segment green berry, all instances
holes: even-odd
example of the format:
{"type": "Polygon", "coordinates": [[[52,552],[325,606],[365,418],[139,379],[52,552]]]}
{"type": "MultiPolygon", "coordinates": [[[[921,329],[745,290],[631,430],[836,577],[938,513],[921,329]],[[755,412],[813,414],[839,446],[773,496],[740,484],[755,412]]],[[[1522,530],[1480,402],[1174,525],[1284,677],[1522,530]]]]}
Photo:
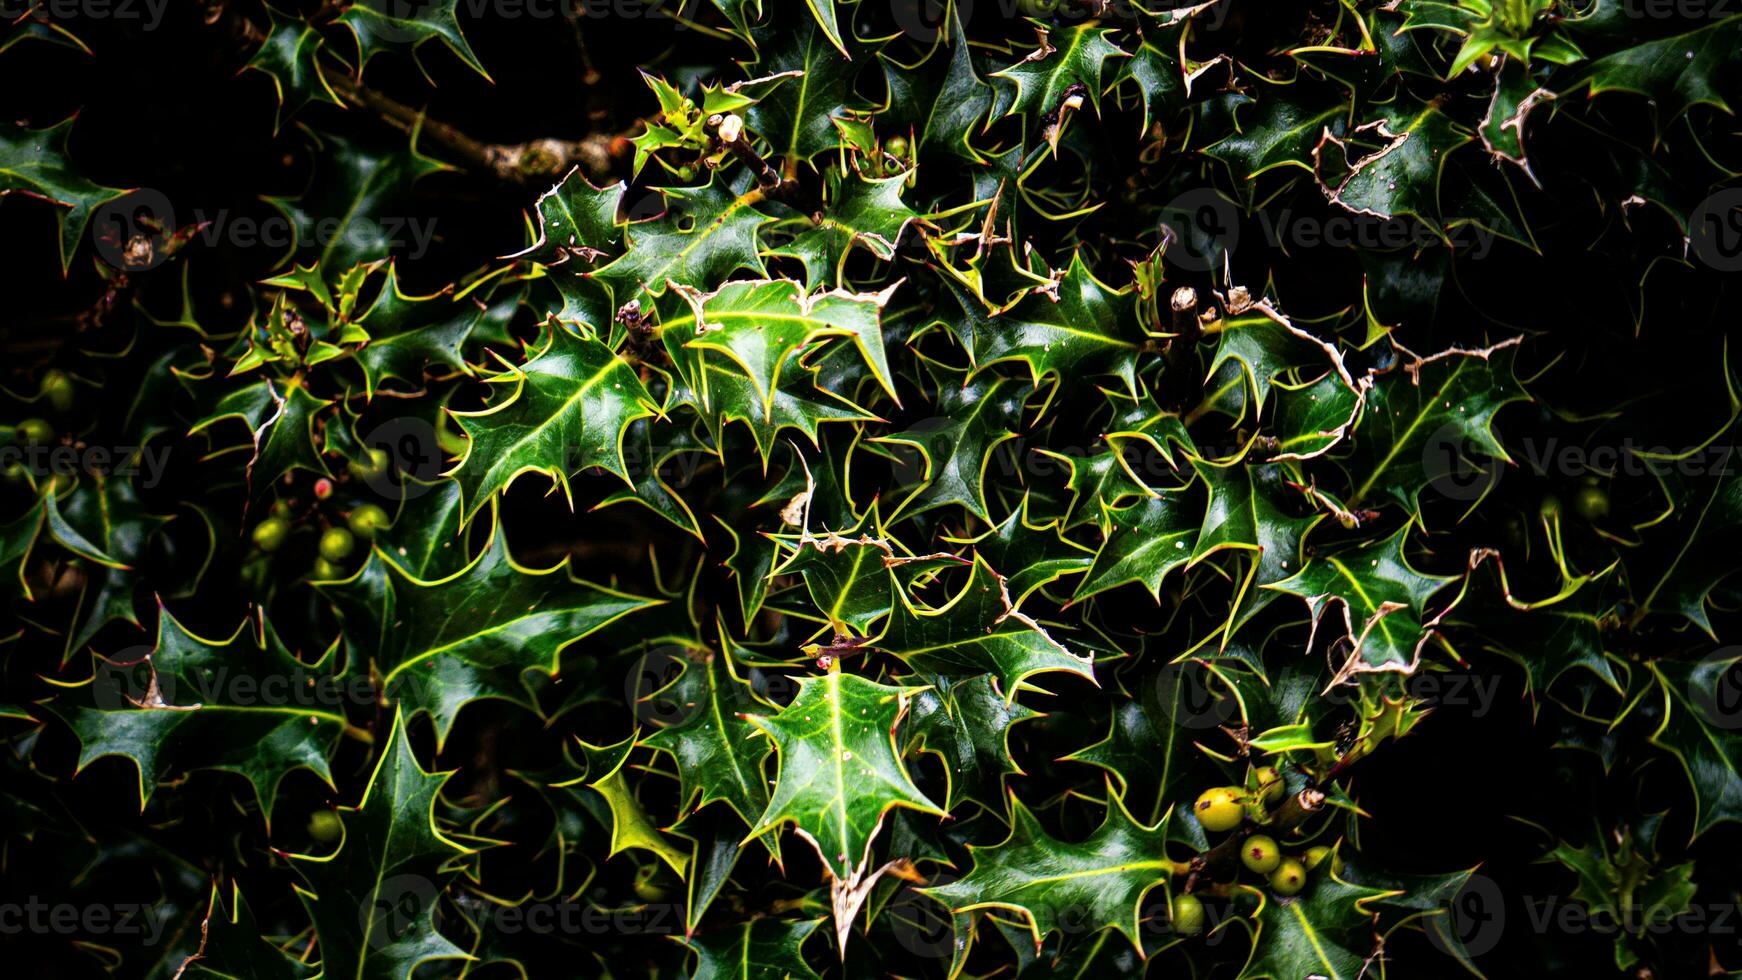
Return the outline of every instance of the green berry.
{"type": "Polygon", "coordinates": [[[57,412],[68,412],[73,408],[76,397],[76,390],[73,382],[67,374],[58,370],[49,370],[43,377],[41,390],[57,412]]]}
{"type": "Polygon", "coordinates": [[[46,445],[54,440],[56,430],[45,420],[33,417],[24,420],[15,427],[14,437],[17,442],[27,445],[46,445]]]}
{"type": "Polygon", "coordinates": [[[1241,790],[1237,787],[1225,786],[1208,789],[1198,797],[1192,810],[1205,831],[1218,832],[1230,830],[1239,825],[1244,815],[1241,790]]]}
{"type": "Polygon", "coordinates": [[[909,149],[909,145],[906,138],[899,136],[891,137],[884,146],[888,153],[896,157],[905,158],[909,149]]]}
{"type": "Polygon", "coordinates": [[[252,539],[256,547],[263,552],[274,552],[281,547],[289,532],[289,524],[279,517],[270,517],[256,526],[252,533],[252,539]]]}
{"type": "Polygon", "coordinates": [[[347,462],[347,469],[355,478],[367,480],[385,473],[389,462],[388,452],[379,447],[373,447],[366,450],[363,458],[347,462]]]}
{"type": "Polygon", "coordinates": [[[270,512],[270,516],[289,521],[292,514],[289,504],[282,500],[277,500],[271,505],[270,512]]]}
{"type": "Polygon", "coordinates": [[[1303,856],[1304,866],[1309,870],[1315,869],[1333,852],[1329,846],[1318,845],[1307,849],[1303,856]]]}
{"type": "Polygon", "coordinates": [[[309,818],[306,829],[310,836],[321,843],[329,843],[338,839],[342,832],[342,823],[337,814],[327,810],[314,812],[309,818]]]}
{"type": "Polygon", "coordinates": [[[348,515],[347,522],[350,530],[364,539],[372,539],[377,530],[388,525],[391,521],[384,509],[375,504],[364,504],[355,509],[348,515]]]}
{"type": "Polygon", "coordinates": [[[1282,860],[1279,847],[1274,839],[1266,835],[1253,835],[1244,841],[1241,848],[1241,860],[1248,869],[1261,874],[1268,874],[1277,868],[1282,860]]]}
{"type": "Polygon", "coordinates": [[[355,540],[351,532],[343,528],[328,528],[322,535],[319,542],[319,552],[321,557],[331,562],[338,562],[349,556],[353,551],[355,540]]]}
{"type": "Polygon", "coordinates": [[[687,183],[695,178],[695,171],[693,167],[689,165],[681,165],[674,172],[675,178],[681,182],[687,183]]]}
{"type": "Polygon", "coordinates": [[[646,902],[662,902],[668,897],[668,890],[653,879],[657,868],[651,865],[638,870],[633,882],[633,887],[636,894],[640,899],[646,902]]]}
{"type": "Polygon", "coordinates": [[[1607,516],[1610,510],[1609,496],[1598,486],[1586,486],[1580,488],[1573,497],[1573,509],[1585,520],[1594,522],[1601,520],[1607,516]]]}
{"type": "Polygon", "coordinates": [[[1200,899],[1191,894],[1183,894],[1173,898],[1172,909],[1173,932],[1180,935],[1195,935],[1202,931],[1205,921],[1205,909],[1200,899]]]}
{"type": "Polygon", "coordinates": [[[1286,794],[1286,785],[1280,772],[1275,767],[1268,766],[1259,768],[1255,771],[1254,776],[1258,791],[1264,801],[1267,805],[1274,806],[1280,803],[1286,794]]]}
{"type": "Polygon", "coordinates": [[[312,577],[317,580],[333,580],[343,578],[345,573],[340,566],[324,558],[317,558],[312,571],[312,577]]]}
{"type": "Polygon", "coordinates": [[[1279,896],[1291,896],[1300,892],[1304,886],[1306,878],[1306,869],[1298,859],[1288,858],[1281,860],[1269,877],[1270,887],[1279,896]]]}

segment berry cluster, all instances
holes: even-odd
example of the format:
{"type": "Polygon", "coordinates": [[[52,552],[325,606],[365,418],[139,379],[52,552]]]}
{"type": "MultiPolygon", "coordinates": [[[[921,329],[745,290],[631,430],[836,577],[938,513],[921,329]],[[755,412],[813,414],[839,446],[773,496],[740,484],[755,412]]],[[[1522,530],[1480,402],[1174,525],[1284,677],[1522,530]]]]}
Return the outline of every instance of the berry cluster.
{"type": "MultiPolygon", "coordinates": [[[[1333,872],[1341,872],[1344,863],[1331,846],[1320,845],[1309,847],[1298,855],[1285,855],[1274,836],[1256,831],[1266,825],[1286,826],[1280,810],[1289,794],[1285,779],[1277,768],[1269,766],[1255,768],[1248,779],[1250,786],[1214,786],[1201,793],[1192,806],[1192,814],[1207,834],[1233,833],[1238,844],[1239,865],[1265,878],[1272,893],[1284,899],[1299,894],[1306,885],[1308,874],[1329,859],[1333,872]]],[[[1202,931],[1206,919],[1202,899],[1190,892],[1198,877],[1194,874],[1183,893],[1174,897],[1172,913],[1175,932],[1192,936],[1202,931]]],[[[1213,871],[1213,856],[1227,852],[1228,842],[1205,853],[1200,871],[1213,871]]]]}

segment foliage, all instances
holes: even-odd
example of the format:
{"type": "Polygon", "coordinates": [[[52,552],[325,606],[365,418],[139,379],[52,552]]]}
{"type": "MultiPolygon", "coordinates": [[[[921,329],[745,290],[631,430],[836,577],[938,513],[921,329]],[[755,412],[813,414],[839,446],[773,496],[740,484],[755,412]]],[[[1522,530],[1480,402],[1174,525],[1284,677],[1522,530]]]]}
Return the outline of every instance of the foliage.
{"type": "Polygon", "coordinates": [[[32,976],[1215,976],[1709,976],[1742,969],[1733,931],[1742,804],[1737,567],[1742,369],[1726,342],[1742,260],[1742,153],[1732,121],[1742,14],[1618,0],[1327,0],[1288,5],[931,0],[578,4],[210,0],[196,5],[29,5],[0,42],[0,226],[8,240],[0,542],[8,604],[0,714],[7,963],[32,976]]]}

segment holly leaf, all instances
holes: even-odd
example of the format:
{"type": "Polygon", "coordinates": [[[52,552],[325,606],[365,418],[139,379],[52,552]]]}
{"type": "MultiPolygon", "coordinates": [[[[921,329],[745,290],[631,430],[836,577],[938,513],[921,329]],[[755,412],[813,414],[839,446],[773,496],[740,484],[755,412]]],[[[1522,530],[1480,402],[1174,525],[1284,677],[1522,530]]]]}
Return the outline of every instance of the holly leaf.
{"type": "MultiPolygon", "coordinates": [[[[1452,153],[1473,139],[1472,134],[1431,103],[1427,107],[1389,110],[1379,118],[1357,127],[1348,134],[1352,139],[1371,140],[1380,147],[1347,163],[1348,170],[1333,187],[1321,185],[1328,200],[1356,215],[1371,215],[1383,220],[1401,216],[1413,217],[1444,238],[1440,215],[1441,176],[1452,153]]],[[[1346,155],[1351,143],[1326,131],[1315,151],[1315,160],[1323,160],[1326,145],[1333,145],[1346,155]]]]}
{"type": "Polygon", "coordinates": [[[64,275],[79,244],[84,237],[95,210],[107,202],[123,196],[127,190],[101,186],[79,175],[70,162],[67,145],[75,120],[75,116],[49,128],[33,130],[8,122],[0,124],[0,197],[19,194],[40,199],[66,211],[57,215],[60,232],[60,263],[64,275]]]}
{"type": "Polygon", "coordinates": [[[624,767],[638,740],[638,733],[614,745],[596,746],[580,741],[586,764],[585,776],[566,782],[554,784],[553,788],[573,791],[582,785],[598,794],[607,806],[611,837],[607,858],[631,849],[645,851],[657,857],[681,877],[686,875],[694,849],[693,845],[687,852],[676,845],[653,824],[624,774],[624,767]]]}
{"type": "Polygon", "coordinates": [[[940,816],[945,813],[916,788],[902,763],[894,731],[906,711],[913,692],[840,672],[838,663],[824,675],[798,678],[799,690],[793,701],[774,716],[751,715],[747,718],[774,741],[779,759],[777,782],[768,805],[750,833],[757,837],[790,822],[814,848],[832,878],[840,882],[859,881],[870,860],[870,849],[889,810],[898,806],[940,816]]]}
{"type": "Polygon", "coordinates": [[[1010,730],[1018,723],[1040,717],[1039,713],[1005,697],[999,691],[991,674],[980,674],[956,682],[941,676],[933,678],[931,688],[914,696],[907,732],[919,750],[934,754],[942,761],[948,786],[946,809],[952,812],[969,800],[998,815],[1004,814],[1004,776],[1023,773],[1010,754],[1008,743],[1010,730]]]}
{"type": "Polygon", "coordinates": [[[938,386],[932,415],[900,433],[873,438],[874,444],[907,446],[918,455],[917,464],[899,460],[894,483],[896,489],[911,486],[890,517],[891,524],[905,515],[915,515],[955,503],[991,524],[984,489],[986,469],[996,446],[1018,434],[1010,427],[1022,422],[1023,398],[1015,383],[1001,377],[982,375],[957,385],[945,383],[938,386]]]}
{"type": "Polygon", "coordinates": [[[1137,299],[1134,285],[1115,291],[1095,278],[1078,252],[1055,284],[1048,288],[1031,290],[1013,306],[997,311],[986,323],[986,335],[976,335],[973,348],[977,372],[1002,361],[1019,361],[1027,365],[1032,380],[1037,386],[1043,378],[1072,378],[1106,373],[1120,378],[1131,395],[1136,396],[1135,366],[1146,338],[1137,320],[1137,299]]]}
{"type": "Polygon", "coordinates": [[[1377,914],[1366,906],[1400,892],[1349,884],[1328,870],[1310,876],[1306,890],[1291,898],[1280,898],[1243,885],[1244,892],[1255,893],[1260,906],[1254,914],[1252,951],[1239,976],[1240,980],[1290,980],[1314,976],[1332,980],[1355,980],[1366,972],[1372,954],[1368,947],[1377,945],[1373,929],[1377,914]]]}
{"type": "Polygon", "coordinates": [[[1402,552],[1411,526],[1406,524],[1387,539],[1352,544],[1315,555],[1291,578],[1264,587],[1303,598],[1314,620],[1314,636],[1333,605],[1341,608],[1341,634],[1352,646],[1332,685],[1357,673],[1379,671],[1412,673],[1419,664],[1421,652],[1449,607],[1429,620],[1427,609],[1428,600],[1454,577],[1423,575],[1412,568],[1402,552]]]}
{"type": "Polygon", "coordinates": [[[268,198],[293,221],[298,249],[315,249],[314,261],[323,277],[334,279],[358,265],[387,257],[397,247],[415,258],[420,246],[426,247],[434,231],[433,217],[422,221],[405,214],[407,192],[423,177],[452,168],[417,151],[421,122],[413,130],[407,145],[379,153],[335,134],[309,132],[320,162],[310,187],[296,199],[268,198]]]}
{"type": "Polygon", "coordinates": [[[767,253],[799,260],[805,269],[805,291],[822,286],[840,288],[844,283],[846,256],[857,245],[884,263],[894,259],[896,244],[909,225],[923,218],[901,200],[901,193],[912,174],[867,179],[856,171],[848,175],[835,168],[825,172],[829,200],[815,226],[796,235],[791,241],[767,253]]]}
{"type": "Polygon", "coordinates": [[[967,564],[965,560],[947,553],[912,557],[899,552],[883,535],[875,502],[854,528],[817,537],[806,532],[799,538],[790,555],[773,570],[772,575],[800,574],[812,601],[832,630],[866,636],[872,625],[891,613],[896,592],[902,588],[892,570],[898,566],[908,573],[934,568],[947,563],[967,564]]]}
{"type": "Polygon", "coordinates": [[[143,505],[131,478],[111,476],[96,472],[61,499],[51,492],[42,497],[44,525],[56,542],[98,566],[91,574],[96,593],[91,596],[89,584],[66,648],[67,654],[84,646],[107,624],[118,621],[140,626],[134,607],[135,592],[142,579],[139,567],[151,542],[170,518],[149,513],[143,505]]]}
{"type": "Polygon", "coordinates": [[[902,588],[895,590],[900,601],[874,646],[896,656],[921,672],[957,675],[993,673],[1009,701],[1026,678],[1042,672],[1062,671],[1093,679],[1093,655],[1077,655],[1053,638],[1039,622],[1013,607],[1006,582],[981,556],[976,555],[966,584],[940,607],[919,606],[902,588]]]}
{"type": "Polygon", "coordinates": [[[463,353],[475,337],[504,334],[519,309],[526,290],[523,286],[510,287],[495,296],[494,279],[454,292],[452,287],[424,297],[404,294],[394,263],[388,263],[386,277],[374,302],[356,322],[370,337],[355,355],[365,375],[365,394],[372,398],[384,380],[395,379],[421,384],[426,369],[438,365],[469,376],[473,372],[463,353]]]}
{"type": "Polygon", "coordinates": [[[1020,505],[1000,523],[976,538],[946,538],[951,544],[969,545],[992,566],[1018,570],[1007,578],[1006,586],[1012,597],[1012,605],[1018,607],[1034,591],[1067,575],[1085,572],[1092,566],[1094,552],[1062,535],[1063,519],[1057,519],[1044,523],[1032,523],[1029,512],[1031,496],[1025,493],[1020,505]]]}
{"type": "Polygon", "coordinates": [[[1078,601],[1132,582],[1141,583],[1159,603],[1161,583],[1168,572],[1189,562],[1192,556],[1192,543],[1200,533],[1199,512],[1187,505],[1180,491],[1163,491],[1123,507],[1115,507],[1101,502],[1102,543],[1075,593],[1078,601]]]}
{"type": "Polygon", "coordinates": [[[1233,599],[1229,617],[1229,634],[1270,603],[1276,594],[1255,588],[1282,582],[1302,567],[1302,539],[1321,517],[1299,517],[1289,512],[1286,470],[1279,464],[1256,465],[1238,460],[1225,465],[1203,461],[1192,457],[1192,464],[1209,493],[1200,531],[1189,557],[1194,564],[1219,551],[1230,550],[1249,553],[1249,569],[1233,599]]]}
{"type": "Polygon", "coordinates": [[[920,890],[957,913],[992,907],[1016,912],[1026,919],[1037,953],[1045,937],[1064,929],[1117,930],[1135,945],[1139,942],[1139,915],[1144,897],[1180,869],[1165,853],[1168,816],[1147,827],[1131,816],[1119,795],[1109,791],[1106,814],[1100,827],[1082,842],[1067,842],[1051,836],[1019,798],[1010,795],[1011,832],[1003,842],[991,847],[968,846],[974,863],[968,874],[956,882],[920,890]]]}
{"type": "Polygon", "coordinates": [[[313,921],[319,944],[321,975],[408,980],[421,964],[434,960],[463,960],[471,958],[437,929],[432,915],[454,860],[470,852],[444,835],[436,825],[434,811],[440,791],[451,773],[427,773],[419,765],[406,736],[404,714],[396,711],[392,728],[358,806],[338,810],[344,832],[338,850],[324,856],[285,854],[305,883],[296,889],[313,921]]]}
{"type": "Polygon", "coordinates": [[[564,649],[624,616],[661,603],[574,578],[567,560],[545,569],[526,569],[513,562],[493,512],[490,539],[482,552],[460,571],[439,580],[421,580],[377,546],[363,567],[346,580],[315,583],[332,599],[344,623],[346,648],[379,671],[385,693],[411,714],[430,712],[435,724],[438,747],[444,743],[462,707],[480,698],[498,698],[538,711],[521,676],[534,668],[555,676],[564,649]]]}
{"type": "Polygon", "coordinates": [[[1742,758],[1742,718],[1738,717],[1734,671],[1738,658],[1721,653],[1697,661],[1653,660],[1649,666],[1662,694],[1662,720],[1650,742],[1674,755],[1689,779],[1694,799],[1694,839],[1722,822],[1742,821],[1742,773],[1738,773],[1738,760],[1742,758]]]}
{"type": "Polygon", "coordinates": [[[634,368],[607,345],[592,337],[578,336],[559,326],[549,330],[547,346],[523,365],[516,366],[496,356],[503,369],[485,380],[509,391],[486,410],[451,413],[470,440],[465,455],[450,474],[460,485],[466,502],[465,515],[468,522],[486,502],[525,472],[546,473],[570,500],[569,475],[597,466],[630,482],[622,450],[626,431],[635,420],[656,414],[657,406],[634,368]]]}
{"type": "Polygon", "coordinates": [[[1047,141],[1056,148],[1059,130],[1070,107],[1067,102],[1075,96],[1079,104],[1086,102],[1099,114],[1099,97],[1104,90],[1102,76],[1107,58],[1130,56],[1107,38],[1115,31],[1092,20],[1083,23],[1053,29],[1039,28],[1039,46],[1022,61],[993,74],[1016,84],[1016,93],[1007,114],[1023,113],[1031,126],[1047,129],[1047,141]]]}
{"type": "Polygon", "coordinates": [[[1293,167],[1311,174],[1314,170],[1314,152],[1325,134],[1340,135],[1350,107],[1345,103],[1333,101],[1327,105],[1304,104],[1288,99],[1261,99],[1253,102],[1245,113],[1235,112],[1235,131],[1204,149],[1204,154],[1225,164],[1245,200],[1250,201],[1256,189],[1255,181],[1261,175],[1283,167],[1293,167]]]}
{"type": "Polygon", "coordinates": [[[735,280],[708,294],[676,283],[671,284],[690,306],[690,316],[672,316],[661,323],[670,344],[674,336],[689,337],[682,346],[722,355],[738,367],[754,386],[764,421],[771,417],[780,371],[793,354],[820,341],[836,338],[849,339],[892,400],[896,395],[885,349],[880,318],[894,287],[877,294],[859,294],[836,290],[807,295],[802,285],[792,280],[735,280]]]}
{"type": "Polygon", "coordinates": [[[1709,105],[1729,115],[1733,112],[1723,93],[1723,87],[1717,76],[1730,60],[1742,36],[1742,13],[1718,20],[1688,32],[1627,47],[1591,62],[1568,91],[1588,87],[1591,97],[1607,91],[1625,91],[1646,97],[1651,105],[1659,134],[1695,105],[1709,105]]]}
{"type": "Polygon", "coordinates": [[[318,55],[324,42],[320,33],[301,17],[279,11],[270,5],[265,5],[268,22],[267,35],[245,68],[265,73],[272,81],[278,101],[274,127],[275,133],[286,117],[293,115],[310,102],[341,104],[323,74],[318,55]]]}
{"type": "Polygon", "coordinates": [[[698,644],[687,646],[683,671],[670,685],[650,695],[676,715],[667,724],[643,738],[641,744],[670,754],[677,764],[684,812],[721,800],[748,822],[765,812],[769,802],[768,785],[762,766],[772,747],[767,739],[759,738],[760,730],[743,716],[758,705],[748,685],[738,675],[732,663],[732,644],[722,625],[719,651],[698,644]]]}
{"type": "Polygon", "coordinates": [[[626,252],[588,275],[609,287],[618,306],[624,305],[643,291],[658,296],[671,281],[702,291],[718,287],[732,272],[747,268],[761,275],[765,270],[760,257],[759,229],[771,220],[754,207],[762,192],[754,190],[736,193],[722,185],[721,177],[703,186],[661,189],[666,205],[664,212],[648,220],[632,222],[623,230],[629,243],[626,252]]]}
{"type": "MultiPolygon", "coordinates": [[[[839,40],[819,23],[821,17],[799,20],[791,10],[779,9],[771,26],[760,32],[762,41],[753,70],[746,68],[748,74],[769,77],[791,74],[747,108],[745,117],[750,129],[769,143],[773,154],[790,169],[840,145],[833,117],[863,102],[854,94],[853,84],[859,68],[841,47],[839,40]]],[[[832,0],[807,0],[815,11],[817,4],[832,4],[832,0]]]]}
{"type": "Polygon", "coordinates": [[[803,943],[823,920],[791,921],[762,917],[718,931],[686,939],[683,944],[696,954],[696,964],[691,976],[697,980],[813,980],[820,977],[805,961],[802,954],[803,943]]]}
{"type": "Polygon", "coordinates": [[[1452,349],[1427,358],[1408,355],[1400,366],[1375,378],[1356,430],[1356,450],[1346,463],[1354,490],[1348,502],[1353,506],[1385,497],[1417,514],[1421,490],[1431,484],[1457,499],[1477,499],[1494,481],[1492,477],[1465,479],[1462,463],[1478,453],[1500,463],[1513,462],[1492,432],[1494,417],[1504,405],[1528,399],[1514,378],[1512,368],[1519,337],[1481,350],[1452,349]]]}
{"type": "Polygon", "coordinates": [[[261,928],[236,883],[232,881],[227,895],[214,879],[206,913],[201,925],[202,940],[197,951],[181,962],[177,974],[191,977],[258,978],[265,980],[300,980],[314,974],[314,968],[266,940],[266,930],[261,928]]]}
{"type": "Polygon", "coordinates": [[[175,772],[204,769],[234,773],[248,779],[269,829],[282,778],[302,767],[332,785],[328,759],[345,727],[344,701],[357,682],[356,673],[334,674],[330,650],[314,663],[305,663],[291,653],[263,617],[240,625],[227,639],[205,639],[190,632],[161,605],[155,641],[149,653],[133,647],[126,660],[96,657],[92,680],[85,682],[89,703],[49,708],[64,719],[80,742],[79,771],[100,757],[120,756],[136,764],[141,811],[158,785],[175,772]]]}
{"type": "Polygon", "coordinates": [[[458,16],[460,0],[423,0],[414,7],[391,0],[354,0],[337,19],[351,30],[358,48],[357,74],[360,79],[370,59],[383,51],[398,50],[413,52],[428,40],[438,39],[461,60],[487,79],[491,78],[470,47],[461,30],[458,16]]]}

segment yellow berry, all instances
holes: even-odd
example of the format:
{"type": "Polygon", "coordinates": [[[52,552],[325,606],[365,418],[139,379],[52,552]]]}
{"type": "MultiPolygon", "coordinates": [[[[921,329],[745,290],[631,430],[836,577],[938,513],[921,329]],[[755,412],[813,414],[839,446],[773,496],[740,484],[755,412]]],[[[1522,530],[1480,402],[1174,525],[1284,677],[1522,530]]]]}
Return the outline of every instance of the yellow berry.
{"type": "Polygon", "coordinates": [[[1286,858],[1279,862],[1269,877],[1270,886],[1275,893],[1282,896],[1291,896],[1300,892],[1304,886],[1306,878],[1306,869],[1298,859],[1286,858]]]}
{"type": "Polygon", "coordinates": [[[1199,796],[1192,810],[1205,831],[1218,832],[1230,830],[1239,825],[1243,818],[1242,793],[1237,786],[1212,787],[1199,796]]]}
{"type": "Polygon", "coordinates": [[[1175,933],[1181,935],[1195,935],[1203,930],[1205,919],[1205,909],[1200,899],[1190,894],[1183,894],[1173,898],[1172,909],[1172,926],[1175,933]]]}
{"type": "Polygon", "coordinates": [[[252,539],[259,550],[263,552],[274,552],[281,546],[289,532],[289,527],[286,521],[277,517],[271,517],[256,526],[252,533],[252,539]]]}
{"type": "Polygon", "coordinates": [[[1267,874],[1276,869],[1281,861],[1280,849],[1274,839],[1266,835],[1253,835],[1244,841],[1241,848],[1241,860],[1248,869],[1261,874],[1267,874]]]}
{"type": "Polygon", "coordinates": [[[326,530],[319,541],[319,552],[322,558],[332,562],[337,562],[348,556],[354,548],[354,538],[350,531],[337,527],[326,530]]]}
{"type": "Polygon", "coordinates": [[[339,838],[342,830],[341,820],[336,813],[329,810],[323,810],[312,813],[307,824],[307,830],[310,836],[316,840],[325,843],[329,843],[339,838]]]}
{"type": "Polygon", "coordinates": [[[372,539],[377,530],[391,523],[384,509],[375,504],[363,504],[350,513],[347,520],[350,530],[362,538],[372,539]]]}
{"type": "Polygon", "coordinates": [[[47,445],[55,438],[55,429],[46,420],[32,417],[26,419],[15,426],[14,433],[15,440],[20,443],[28,445],[47,445]]]}
{"type": "Polygon", "coordinates": [[[1259,794],[1267,805],[1274,806],[1280,803],[1286,794],[1286,786],[1281,774],[1275,767],[1265,766],[1257,769],[1254,775],[1259,794]]]}

